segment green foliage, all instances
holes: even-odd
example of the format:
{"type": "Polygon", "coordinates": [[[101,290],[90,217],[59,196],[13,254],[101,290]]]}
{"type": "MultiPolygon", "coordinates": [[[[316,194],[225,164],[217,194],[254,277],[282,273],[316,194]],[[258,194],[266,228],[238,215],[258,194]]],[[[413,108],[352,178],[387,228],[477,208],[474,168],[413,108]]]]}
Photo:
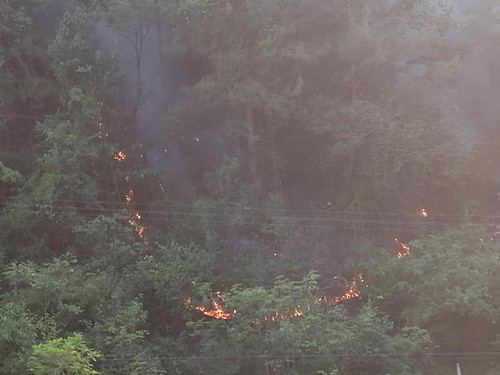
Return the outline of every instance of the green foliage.
{"type": "Polygon", "coordinates": [[[40,344],[34,348],[32,356],[30,360],[30,373],[37,375],[69,375],[97,375],[100,373],[93,369],[93,364],[100,356],[99,352],[87,348],[82,335],[75,335],[65,339],[56,339],[40,344]]]}
{"type": "MultiPolygon", "coordinates": [[[[0,1],[0,374],[165,374],[372,375],[451,373],[448,361],[427,359],[426,352],[498,352],[499,250],[497,228],[474,226],[448,231],[464,219],[479,222],[481,213],[496,210],[490,194],[497,196],[495,145],[497,115],[486,124],[483,136],[494,140],[487,146],[457,132],[460,114],[450,103],[451,90],[465,62],[465,51],[481,38],[491,47],[496,44],[498,29],[489,16],[470,38],[455,38],[455,11],[438,0],[366,2],[360,1],[303,0],[57,1],[0,1]],[[124,71],[129,56],[103,52],[102,33],[131,48],[134,71],[124,71]],[[165,98],[149,102],[145,69],[154,69],[165,98]],[[394,250],[380,250],[404,234],[410,241],[410,255],[397,260],[394,250]],[[169,150],[154,140],[144,141],[154,117],[165,130],[169,150]],[[353,277],[361,272],[365,281],[355,280],[360,296],[338,303],[353,277]],[[147,156],[152,154],[166,171],[153,170],[147,156]],[[165,118],[150,115],[151,106],[160,106],[165,118]],[[216,320],[210,310],[226,311],[225,320],[216,320]],[[422,206],[430,209],[428,219],[414,213],[422,206]],[[123,161],[113,158],[121,150],[127,155],[123,161]],[[103,355],[97,370],[92,366],[103,355]]],[[[497,364],[484,361],[475,368],[463,366],[466,374],[499,373],[497,364]]],[[[490,47],[488,61],[494,64],[497,52],[490,47]]]]}
{"type": "Polygon", "coordinates": [[[197,286],[201,286],[210,279],[211,271],[213,264],[213,256],[200,248],[193,244],[185,246],[173,242],[167,245],[158,247],[155,251],[148,253],[144,260],[138,264],[136,277],[137,283],[147,290],[151,290],[153,294],[152,297],[163,306],[168,306],[175,311],[179,312],[183,310],[185,300],[189,294],[197,290],[197,286]]]}
{"type": "Polygon", "coordinates": [[[497,316],[500,303],[497,286],[500,281],[496,279],[499,246],[496,238],[486,228],[471,226],[465,228],[419,239],[410,243],[411,249],[410,255],[398,261],[391,257],[369,256],[363,266],[369,274],[369,293],[381,309],[387,313],[402,326],[416,325],[427,329],[435,345],[440,347],[442,351],[461,350],[496,350],[498,333],[496,326],[497,316]],[[464,342],[460,337],[468,337],[464,342]]]}
{"type": "MultiPolygon", "coordinates": [[[[243,289],[236,287],[226,296],[229,311],[237,309],[233,319],[227,324],[193,324],[193,334],[200,336],[200,350],[203,355],[220,356],[249,356],[269,358],[264,365],[274,371],[289,366],[289,361],[293,360],[297,374],[325,371],[332,366],[332,361],[327,358],[329,354],[350,353],[353,357],[339,358],[333,362],[339,374],[364,374],[370,368],[378,372],[389,371],[402,371],[409,366],[409,362],[396,360],[382,363],[372,362],[368,363],[358,358],[363,356],[386,355],[393,353],[418,353],[431,341],[426,330],[415,327],[409,327],[397,332],[388,318],[384,316],[372,304],[365,304],[357,314],[351,314],[340,306],[326,307],[317,303],[317,274],[313,273],[299,282],[279,279],[271,289],[257,288],[243,289]],[[317,361],[310,361],[306,356],[319,356],[317,361]],[[301,311],[302,317],[294,316],[297,311],[301,311]],[[304,358],[294,358],[299,352],[304,358]],[[273,359],[273,357],[285,357],[285,359],[273,359]],[[326,356],[325,360],[320,360],[322,355],[326,356]]],[[[238,369],[229,367],[227,373],[237,373],[238,369]]]]}
{"type": "Polygon", "coordinates": [[[8,268],[5,274],[6,280],[10,283],[12,290],[10,298],[23,303],[31,310],[42,316],[52,314],[58,323],[67,326],[75,323],[84,316],[98,307],[103,301],[107,292],[105,287],[109,278],[105,275],[96,275],[85,273],[72,257],[63,257],[54,260],[50,263],[40,266],[30,262],[15,264],[8,268]]]}
{"type": "Polygon", "coordinates": [[[7,167],[0,161],[0,182],[1,182],[5,184],[11,183],[10,184],[18,182],[22,179],[22,175],[17,171],[11,169],[7,167]]]}
{"type": "Polygon", "coordinates": [[[216,199],[223,199],[230,200],[237,197],[238,189],[240,188],[241,178],[239,161],[236,158],[226,160],[219,164],[215,170],[208,172],[205,176],[205,184],[211,195],[216,199]]]}
{"type": "Polygon", "coordinates": [[[50,317],[38,317],[29,312],[24,305],[20,304],[7,302],[0,305],[0,355],[2,359],[0,366],[0,374],[16,374],[26,371],[27,360],[33,346],[40,342],[53,338],[56,334],[57,330],[55,322],[50,317]]]}

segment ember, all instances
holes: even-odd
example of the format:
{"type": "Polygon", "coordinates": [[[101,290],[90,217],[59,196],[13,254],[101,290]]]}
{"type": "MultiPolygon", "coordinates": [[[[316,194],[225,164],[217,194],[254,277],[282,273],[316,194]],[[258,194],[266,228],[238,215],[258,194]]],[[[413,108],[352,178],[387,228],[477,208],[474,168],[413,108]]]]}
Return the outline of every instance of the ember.
{"type": "MultiPolygon", "coordinates": [[[[324,302],[328,304],[333,306],[345,301],[358,298],[362,295],[359,290],[357,281],[353,280],[347,285],[348,289],[343,295],[338,296],[329,298],[325,296],[317,300],[318,303],[324,302]]],[[[358,276],[358,280],[362,285],[364,282],[361,272],[358,276]]]]}
{"type": "Polygon", "coordinates": [[[401,242],[396,238],[395,237],[395,242],[399,245],[401,249],[396,255],[397,258],[400,259],[409,255],[410,255],[410,247],[408,244],[401,242]]]}
{"type": "Polygon", "coordinates": [[[113,155],[113,158],[118,161],[124,161],[127,157],[126,153],[123,151],[119,151],[117,154],[113,155]]]}
{"type": "Polygon", "coordinates": [[[424,208],[422,208],[417,211],[417,212],[419,216],[423,218],[427,218],[428,217],[428,213],[426,209],[424,208]]]}
{"type": "Polygon", "coordinates": [[[145,240],[145,234],[147,227],[144,226],[138,223],[135,219],[129,219],[128,221],[129,225],[133,227],[135,231],[141,239],[145,240]]]}
{"type": "Polygon", "coordinates": [[[222,306],[215,301],[212,302],[213,305],[213,309],[209,310],[202,306],[199,306],[195,307],[196,310],[201,312],[205,315],[214,318],[218,320],[228,320],[232,318],[231,314],[223,310],[222,306]]]}
{"type": "Polygon", "coordinates": [[[131,203],[133,199],[134,193],[133,189],[132,191],[131,189],[128,194],[125,195],[125,199],[127,203],[131,203]]]}
{"type": "MultiPolygon", "coordinates": [[[[333,306],[342,302],[357,298],[361,296],[358,286],[358,280],[361,284],[364,283],[362,274],[359,274],[357,280],[354,280],[348,284],[348,290],[342,295],[331,298],[325,297],[316,299],[316,304],[325,303],[333,306]]],[[[273,322],[302,317],[306,314],[305,313],[301,306],[298,306],[288,313],[279,313],[277,312],[270,315],[253,319],[250,321],[255,324],[260,324],[264,322],[273,322]]],[[[215,300],[212,302],[213,308],[209,310],[203,306],[195,306],[194,309],[201,312],[205,315],[220,320],[229,320],[234,317],[223,309],[222,304],[215,300]]],[[[191,304],[191,300],[187,299],[185,302],[186,306],[193,308],[191,304]]],[[[220,292],[215,293],[218,298],[222,300],[220,292]]],[[[234,310],[232,315],[236,315],[236,310],[234,310]]]]}
{"type": "Polygon", "coordinates": [[[282,314],[276,313],[265,317],[252,320],[251,322],[255,324],[260,324],[264,322],[273,322],[290,319],[304,316],[304,312],[300,309],[300,306],[296,308],[290,313],[288,314],[282,314]]]}

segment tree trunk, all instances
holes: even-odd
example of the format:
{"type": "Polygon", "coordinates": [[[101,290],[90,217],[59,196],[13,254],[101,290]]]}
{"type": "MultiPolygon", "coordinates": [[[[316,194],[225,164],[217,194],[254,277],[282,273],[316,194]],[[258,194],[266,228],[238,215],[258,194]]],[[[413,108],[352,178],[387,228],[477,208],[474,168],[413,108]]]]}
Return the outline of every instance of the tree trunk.
{"type": "Polygon", "coordinates": [[[245,106],[245,111],[246,119],[245,123],[248,134],[249,161],[250,173],[254,188],[255,192],[255,197],[258,198],[260,194],[260,181],[257,170],[257,137],[255,133],[253,114],[254,108],[254,103],[246,103],[245,106]]]}
{"type": "Polygon", "coordinates": [[[136,75],[136,101],[133,107],[133,114],[134,128],[138,127],[137,126],[137,117],[139,109],[141,105],[143,88],[142,85],[142,69],[141,65],[142,61],[142,42],[140,34],[139,35],[140,31],[136,31],[135,38],[134,50],[136,59],[135,63],[136,75]]]}
{"type": "Polygon", "coordinates": [[[156,26],[157,34],[158,48],[159,62],[159,66],[161,81],[161,97],[163,105],[166,101],[165,76],[165,56],[163,50],[163,26],[161,16],[161,12],[159,8],[158,10],[156,26]]]}
{"type": "Polygon", "coordinates": [[[150,29],[150,21],[148,20],[145,26],[141,24],[135,33],[135,42],[134,47],[136,60],[137,90],[137,101],[133,109],[133,117],[135,128],[137,125],[137,116],[140,108],[143,104],[144,96],[144,85],[142,77],[142,65],[143,51],[144,43],[149,33],[150,29]]]}
{"type": "MultiPolygon", "coordinates": [[[[352,62],[350,68],[351,91],[351,102],[355,101],[357,97],[357,91],[356,70],[356,65],[352,62]]],[[[347,11],[348,17],[348,23],[349,31],[351,30],[352,24],[352,16],[351,9],[350,0],[346,0],[347,11]]]]}

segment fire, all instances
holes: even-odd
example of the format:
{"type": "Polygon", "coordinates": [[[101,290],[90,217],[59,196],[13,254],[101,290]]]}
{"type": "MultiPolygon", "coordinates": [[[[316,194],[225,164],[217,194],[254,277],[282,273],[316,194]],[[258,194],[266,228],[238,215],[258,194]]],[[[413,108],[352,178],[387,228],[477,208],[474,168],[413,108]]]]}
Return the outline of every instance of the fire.
{"type": "Polygon", "coordinates": [[[144,239],[145,235],[146,227],[142,226],[137,230],[137,232],[140,238],[144,239]]]}
{"type": "MultiPolygon", "coordinates": [[[[131,214],[131,219],[128,220],[129,225],[132,226],[140,238],[144,240],[145,238],[145,234],[147,227],[140,224],[138,222],[142,217],[142,216],[139,212],[135,212],[131,214]]],[[[130,203],[132,199],[133,195],[132,189],[126,197],[127,202],[130,203]]]]}
{"type": "Polygon", "coordinates": [[[148,228],[140,224],[134,218],[128,220],[129,225],[134,228],[135,231],[140,238],[144,240],[145,238],[145,234],[147,229],[148,228]]]}
{"type": "Polygon", "coordinates": [[[126,153],[123,151],[119,151],[117,154],[113,155],[113,158],[118,161],[124,161],[127,157],[126,153]]]}
{"type": "Polygon", "coordinates": [[[125,195],[125,199],[127,203],[131,203],[133,199],[134,193],[133,189],[128,192],[129,193],[125,195]]]}
{"type": "Polygon", "coordinates": [[[213,309],[209,310],[208,310],[203,306],[196,306],[195,308],[196,310],[201,312],[205,315],[214,318],[218,320],[228,320],[232,318],[231,314],[225,311],[224,310],[221,305],[214,300],[213,302],[212,300],[213,309]]]}
{"type": "Polygon", "coordinates": [[[304,316],[304,312],[300,309],[300,305],[291,312],[292,313],[287,314],[283,314],[275,313],[271,315],[261,318],[251,320],[252,323],[256,324],[260,324],[264,322],[273,322],[290,319],[296,318],[304,316]]]}
{"type": "MultiPolygon", "coordinates": [[[[362,295],[361,294],[358,286],[358,282],[363,284],[364,280],[361,272],[358,276],[357,280],[354,280],[348,284],[348,289],[343,295],[331,298],[325,297],[316,299],[316,304],[326,303],[329,305],[334,306],[342,302],[358,298],[362,295]]],[[[238,310],[234,310],[232,315],[224,310],[222,304],[214,299],[212,302],[212,308],[210,310],[203,306],[192,306],[190,298],[185,301],[186,306],[193,308],[198,311],[202,312],[205,316],[209,316],[218,320],[231,320],[238,310]]],[[[277,312],[270,315],[253,319],[250,321],[255,324],[261,324],[265,322],[276,322],[291,319],[303,317],[305,313],[301,306],[298,306],[288,313],[279,313],[277,312]]],[[[223,301],[220,292],[216,292],[216,296],[223,301]]]]}
{"type": "MultiPolygon", "coordinates": [[[[342,295],[331,298],[325,297],[316,299],[316,303],[319,304],[324,302],[329,305],[334,306],[340,303],[350,300],[359,298],[361,295],[358,285],[358,281],[362,284],[364,281],[362,274],[358,274],[358,280],[354,280],[348,284],[348,290],[342,295]]],[[[287,314],[274,313],[274,314],[261,318],[254,319],[250,322],[257,324],[260,324],[264,322],[273,322],[296,318],[303,317],[305,314],[299,305],[291,312],[287,314]]]]}
{"type": "MultiPolygon", "coordinates": [[[[316,300],[317,303],[321,303],[324,302],[329,305],[334,306],[340,303],[350,300],[359,298],[362,295],[359,289],[357,280],[354,280],[347,284],[348,289],[345,293],[339,296],[331,297],[329,298],[325,296],[316,300]]],[[[358,280],[360,284],[364,284],[364,280],[361,272],[358,276],[358,280]]]]}
{"type": "Polygon", "coordinates": [[[397,259],[400,259],[410,255],[410,246],[407,244],[400,241],[396,238],[395,237],[395,242],[399,245],[401,249],[396,255],[397,259]]]}
{"type": "Polygon", "coordinates": [[[419,216],[423,218],[427,218],[428,217],[428,213],[426,209],[424,208],[422,208],[417,211],[417,212],[419,216]]]}

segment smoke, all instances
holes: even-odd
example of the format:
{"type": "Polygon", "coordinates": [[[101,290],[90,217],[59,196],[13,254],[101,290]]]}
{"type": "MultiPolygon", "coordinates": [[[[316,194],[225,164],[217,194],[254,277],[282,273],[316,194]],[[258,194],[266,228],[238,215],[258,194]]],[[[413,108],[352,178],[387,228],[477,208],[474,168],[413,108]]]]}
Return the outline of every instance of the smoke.
{"type": "MultiPolygon", "coordinates": [[[[178,140],[168,138],[168,134],[172,133],[170,128],[167,113],[168,108],[173,107],[180,98],[180,87],[182,83],[182,72],[175,58],[167,55],[163,52],[171,37],[170,33],[163,30],[158,30],[153,25],[144,42],[143,47],[141,66],[141,78],[144,92],[142,104],[137,112],[135,134],[139,154],[148,169],[160,171],[165,175],[166,183],[177,197],[186,199],[194,196],[194,185],[190,180],[186,158],[180,153],[178,140]]],[[[125,79],[120,92],[120,100],[125,107],[131,110],[137,101],[137,86],[136,58],[133,45],[122,37],[119,32],[115,30],[103,20],[95,25],[95,30],[101,49],[107,53],[118,53],[120,57],[120,66],[125,72],[125,79]]],[[[193,136],[190,143],[197,143],[193,136]]]]}
{"type": "MultiPolygon", "coordinates": [[[[458,119],[462,130],[479,140],[487,135],[488,124],[492,118],[498,117],[500,106],[497,110],[496,98],[500,92],[498,83],[500,76],[494,72],[494,67],[487,61],[493,56],[488,52],[491,47],[487,41],[481,41],[469,44],[470,48],[466,53],[463,70],[457,88],[456,102],[458,110],[458,119]]],[[[451,36],[459,42],[468,43],[467,37],[482,25],[482,18],[489,9],[488,4],[483,1],[460,0],[455,2],[454,15],[458,25],[458,32],[451,36]]]]}
{"type": "MultiPolygon", "coordinates": [[[[141,77],[144,87],[144,98],[137,115],[136,124],[136,134],[138,142],[145,143],[148,155],[147,162],[149,167],[162,169],[162,161],[166,158],[164,150],[167,149],[163,107],[164,103],[164,88],[163,79],[164,75],[161,65],[161,59],[158,47],[158,39],[151,30],[144,42],[141,66],[141,77]]],[[[126,71],[125,80],[120,93],[122,103],[130,109],[138,100],[136,87],[137,79],[137,73],[135,67],[135,54],[132,44],[126,40],[115,30],[107,25],[104,21],[100,21],[95,28],[102,49],[108,53],[118,53],[120,57],[120,66],[126,71]]]]}
{"type": "Polygon", "coordinates": [[[494,38],[487,34],[494,31],[494,25],[490,23],[492,11],[492,4],[486,0],[480,1],[462,0],[456,2],[456,18],[464,29],[463,33],[458,35],[459,41],[465,43],[470,48],[466,52],[463,70],[457,88],[455,101],[458,111],[458,122],[461,132],[465,132],[472,140],[475,147],[477,165],[485,171],[489,177],[489,181],[482,181],[488,186],[481,186],[487,191],[487,209],[496,211],[498,204],[498,193],[500,189],[500,176],[497,165],[500,160],[500,156],[496,149],[500,141],[499,132],[500,104],[498,100],[500,96],[500,69],[498,65],[500,54],[495,46],[494,38]],[[485,26],[489,28],[486,34],[482,34],[485,26]],[[468,35],[472,36],[473,40],[467,40],[468,35]]]}

